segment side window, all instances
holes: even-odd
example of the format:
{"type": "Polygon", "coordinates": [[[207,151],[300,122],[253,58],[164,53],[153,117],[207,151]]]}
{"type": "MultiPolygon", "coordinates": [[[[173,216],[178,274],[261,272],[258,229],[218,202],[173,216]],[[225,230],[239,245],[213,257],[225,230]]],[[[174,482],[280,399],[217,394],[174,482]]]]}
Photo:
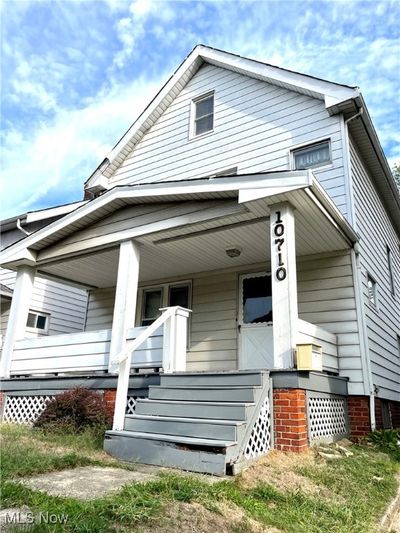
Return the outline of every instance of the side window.
{"type": "Polygon", "coordinates": [[[332,162],[331,153],[330,141],[327,140],[292,150],[293,168],[296,170],[302,170],[315,168],[326,165],[332,162]]]}
{"type": "Polygon", "coordinates": [[[191,118],[191,133],[190,137],[196,137],[204,134],[213,131],[214,127],[214,94],[207,93],[209,94],[199,97],[192,101],[191,118]]]}
{"type": "Polygon", "coordinates": [[[367,279],[368,297],[369,303],[377,307],[377,285],[374,279],[368,274],[367,275],[367,279]]]}
{"type": "Polygon", "coordinates": [[[32,311],[28,312],[28,317],[26,326],[29,330],[34,331],[38,333],[47,333],[49,324],[49,318],[50,318],[48,314],[32,311]]]}
{"type": "Polygon", "coordinates": [[[391,251],[389,247],[389,246],[386,245],[387,263],[388,264],[389,280],[391,294],[394,296],[395,294],[395,290],[394,277],[392,263],[391,251]]]}
{"type": "Polygon", "coordinates": [[[142,302],[140,320],[140,326],[148,326],[154,322],[161,314],[160,309],[164,307],[179,306],[189,308],[191,304],[191,283],[189,282],[171,284],[166,284],[161,286],[144,289],[142,295],[142,302]]]}

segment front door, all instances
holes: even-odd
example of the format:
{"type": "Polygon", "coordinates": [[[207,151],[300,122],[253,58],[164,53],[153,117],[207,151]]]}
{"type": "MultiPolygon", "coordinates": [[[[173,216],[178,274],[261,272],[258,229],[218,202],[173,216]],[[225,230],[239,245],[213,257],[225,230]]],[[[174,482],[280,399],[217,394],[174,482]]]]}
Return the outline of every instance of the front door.
{"type": "Polygon", "coordinates": [[[274,365],[273,346],[272,303],[272,297],[271,276],[266,273],[254,273],[240,276],[239,283],[239,314],[238,319],[239,341],[239,369],[272,369],[274,365]]]}

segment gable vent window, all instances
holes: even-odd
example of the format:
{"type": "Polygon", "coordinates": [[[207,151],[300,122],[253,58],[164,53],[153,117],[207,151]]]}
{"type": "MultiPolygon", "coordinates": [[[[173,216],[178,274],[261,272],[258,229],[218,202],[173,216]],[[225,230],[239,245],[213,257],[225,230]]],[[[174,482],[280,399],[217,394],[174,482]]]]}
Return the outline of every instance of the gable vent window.
{"type": "Polygon", "coordinates": [[[198,136],[208,132],[212,131],[214,127],[214,94],[209,94],[193,101],[193,114],[194,118],[193,129],[193,136],[198,136]]]}
{"type": "Polygon", "coordinates": [[[31,330],[42,333],[46,333],[48,329],[49,316],[45,314],[40,313],[32,311],[28,313],[28,317],[26,326],[31,330]]]}
{"type": "Polygon", "coordinates": [[[322,142],[296,149],[292,151],[294,166],[294,170],[301,170],[310,169],[326,165],[332,163],[331,156],[330,142],[328,140],[322,142]]]}
{"type": "Polygon", "coordinates": [[[389,275],[390,290],[392,295],[394,296],[395,294],[395,288],[393,271],[392,264],[391,252],[390,248],[386,244],[386,250],[388,267],[389,275]]]}
{"type": "Polygon", "coordinates": [[[368,274],[367,278],[368,298],[369,302],[375,306],[377,306],[377,289],[375,280],[369,275],[368,274]]]}

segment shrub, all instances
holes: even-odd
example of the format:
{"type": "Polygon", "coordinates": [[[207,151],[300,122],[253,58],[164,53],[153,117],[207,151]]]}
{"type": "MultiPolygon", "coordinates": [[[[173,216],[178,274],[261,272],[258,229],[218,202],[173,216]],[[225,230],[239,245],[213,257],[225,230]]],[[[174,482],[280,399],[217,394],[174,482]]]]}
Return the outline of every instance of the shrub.
{"type": "Polygon", "coordinates": [[[56,396],[53,400],[49,401],[46,407],[34,423],[34,427],[48,431],[59,432],[82,432],[90,428],[97,432],[103,432],[110,426],[111,418],[107,411],[106,404],[102,396],[98,393],[82,387],[77,387],[56,396]]]}
{"type": "Polygon", "coordinates": [[[381,430],[376,430],[371,433],[368,437],[369,442],[374,444],[385,450],[396,452],[400,450],[400,429],[385,429],[381,430]]]}

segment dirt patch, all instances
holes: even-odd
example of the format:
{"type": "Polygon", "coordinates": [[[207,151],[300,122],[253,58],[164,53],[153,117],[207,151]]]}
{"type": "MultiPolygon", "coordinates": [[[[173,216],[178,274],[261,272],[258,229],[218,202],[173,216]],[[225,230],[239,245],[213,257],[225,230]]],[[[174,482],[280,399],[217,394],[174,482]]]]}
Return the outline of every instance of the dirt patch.
{"type": "Polygon", "coordinates": [[[216,505],[217,512],[212,511],[197,503],[174,502],[173,504],[168,504],[163,511],[162,519],[157,520],[143,527],[138,527],[135,531],[142,533],[149,533],[153,532],[162,533],[208,533],[212,532],[223,533],[281,533],[276,529],[263,526],[254,520],[247,517],[243,511],[231,503],[220,503],[216,505]]]}
{"type": "Polygon", "coordinates": [[[256,463],[241,474],[239,478],[239,485],[245,489],[250,489],[255,487],[260,484],[268,484],[283,492],[289,492],[300,491],[307,495],[315,495],[325,499],[337,498],[338,497],[326,488],[315,483],[308,478],[296,472],[296,470],[302,467],[323,467],[324,463],[316,459],[314,452],[311,450],[301,454],[287,453],[275,451],[270,453],[264,458],[256,463]]]}

